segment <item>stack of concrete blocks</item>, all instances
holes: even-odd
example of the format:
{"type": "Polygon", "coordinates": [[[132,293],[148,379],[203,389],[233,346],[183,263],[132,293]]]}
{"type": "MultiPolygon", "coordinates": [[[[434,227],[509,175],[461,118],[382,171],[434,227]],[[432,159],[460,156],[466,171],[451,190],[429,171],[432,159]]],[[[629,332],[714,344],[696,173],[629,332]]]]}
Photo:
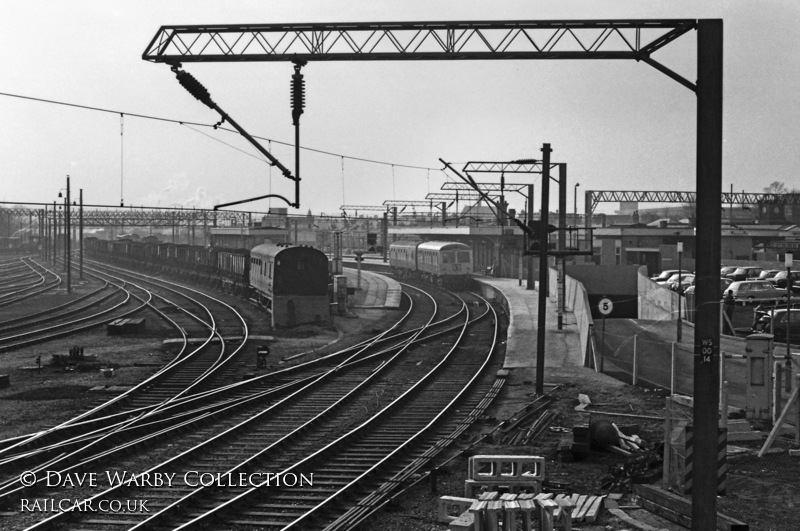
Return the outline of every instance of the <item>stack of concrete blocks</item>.
{"type": "Polygon", "coordinates": [[[478,490],[496,490],[501,489],[513,493],[527,492],[540,493],[545,471],[545,458],[536,456],[513,455],[509,456],[499,455],[478,455],[470,457],[468,467],[468,477],[465,483],[465,497],[472,498],[478,490]]]}
{"type": "Polygon", "coordinates": [[[464,507],[468,498],[441,497],[439,511],[440,521],[449,522],[448,530],[453,531],[515,531],[519,529],[523,531],[533,531],[537,529],[544,531],[554,531],[556,525],[560,524],[560,528],[566,531],[572,531],[572,513],[575,506],[568,497],[559,497],[553,500],[553,494],[538,494],[528,493],[518,494],[506,493],[501,495],[497,492],[485,492],[477,499],[472,499],[468,510],[456,517],[450,515],[447,508],[464,507]],[[539,525],[535,525],[538,519],[539,525]]]}

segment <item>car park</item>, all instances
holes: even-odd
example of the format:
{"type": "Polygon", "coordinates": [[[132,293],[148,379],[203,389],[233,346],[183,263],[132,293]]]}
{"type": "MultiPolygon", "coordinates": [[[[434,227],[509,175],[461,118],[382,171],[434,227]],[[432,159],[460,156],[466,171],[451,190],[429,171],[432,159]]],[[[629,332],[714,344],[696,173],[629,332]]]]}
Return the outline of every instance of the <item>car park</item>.
{"type": "Polygon", "coordinates": [[[731,291],[736,302],[745,304],[756,302],[764,302],[782,300],[787,299],[785,291],[777,288],[768,281],[756,280],[748,280],[746,281],[735,281],[729,286],[727,291],[731,291]]]}
{"type": "MultiPolygon", "coordinates": [[[[786,290],[788,273],[786,270],[779,270],[769,281],[773,283],[778,288],[786,290]]],[[[800,292],[800,271],[791,271],[792,289],[793,294],[795,293],[800,292]]]]}
{"type": "Polygon", "coordinates": [[[777,341],[787,341],[787,330],[791,337],[790,341],[794,342],[800,340],[800,309],[796,308],[788,310],[785,307],[776,309],[766,309],[756,312],[756,318],[753,328],[753,332],[772,333],[777,341]]]}
{"type": "Polygon", "coordinates": [[[668,280],[667,285],[668,289],[681,293],[693,283],[696,275],[690,274],[682,274],[680,275],[674,275],[668,280]]]}
{"type": "Polygon", "coordinates": [[[731,273],[727,275],[731,280],[736,281],[749,280],[757,278],[764,269],[760,267],[749,267],[739,267],[731,273]]]}
{"type": "MultiPolygon", "coordinates": [[[[729,278],[721,277],[720,280],[720,298],[724,297],[725,293],[732,282],[729,278]]],[[[692,281],[690,286],[685,288],[684,293],[686,295],[695,293],[696,283],[697,278],[695,276],[692,281]]]]}
{"type": "Polygon", "coordinates": [[[659,284],[664,284],[674,275],[678,275],[679,271],[684,275],[688,275],[693,273],[687,270],[681,270],[673,269],[671,270],[664,270],[658,275],[650,278],[655,282],[659,284]]]}
{"type": "Polygon", "coordinates": [[[763,270],[759,276],[755,278],[758,280],[769,280],[782,270],[763,270]]]}

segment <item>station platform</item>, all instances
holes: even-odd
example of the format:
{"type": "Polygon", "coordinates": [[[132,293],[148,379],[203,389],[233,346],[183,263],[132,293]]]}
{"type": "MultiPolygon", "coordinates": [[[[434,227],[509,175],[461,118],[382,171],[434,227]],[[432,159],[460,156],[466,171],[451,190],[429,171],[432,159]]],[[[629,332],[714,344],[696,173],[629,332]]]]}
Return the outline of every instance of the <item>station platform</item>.
{"type": "MultiPolygon", "coordinates": [[[[535,372],[537,352],[538,295],[538,289],[529,290],[524,280],[483,277],[474,277],[482,286],[483,295],[489,297],[493,296],[503,298],[508,309],[509,318],[504,369],[511,369],[511,382],[532,381],[535,372]]],[[[546,298],[545,335],[545,380],[549,382],[578,381],[583,378],[599,379],[613,387],[625,384],[609,376],[584,366],[584,353],[581,348],[580,337],[575,317],[570,311],[562,315],[562,329],[558,330],[557,303],[555,296],[546,298]]],[[[538,288],[538,281],[534,284],[538,288]]]]}
{"type": "Polygon", "coordinates": [[[369,271],[361,271],[360,289],[358,289],[358,270],[353,268],[343,267],[343,273],[347,278],[348,288],[356,288],[355,294],[349,298],[349,307],[364,309],[395,309],[400,307],[401,294],[402,290],[400,284],[393,279],[381,274],[369,271]]]}
{"type": "MultiPolygon", "coordinates": [[[[509,318],[504,364],[503,368],[510,370],[509,381],[527,388],[535,375],[537,351],[538,289],[528,290],[524,280],[475,276],[475,280],[480,284],[483,295],[489,298],[501,299],[508,310],[509,318]]],[[[623,385],[619,380],[584,366],[584,353],[581,348],[580,336],[575,317],[570,311],[562,315],[562,329],[558,331],[557,302],[554,295],[546,299],[547,314],[545,320],[545,381],[550,382],[579,381],[584,378],[603,381],[612,387],[623,385]]],[[[376,272],[361,270],[361,289],[350,296],[349,307],[356,309],[390,309],[399,307],[401,294],[400,284],[390,277],[376,272]]],[[[344,267],[343,272],[347,277],[349,287],[357,287],[357,268],[344,267]]]]}

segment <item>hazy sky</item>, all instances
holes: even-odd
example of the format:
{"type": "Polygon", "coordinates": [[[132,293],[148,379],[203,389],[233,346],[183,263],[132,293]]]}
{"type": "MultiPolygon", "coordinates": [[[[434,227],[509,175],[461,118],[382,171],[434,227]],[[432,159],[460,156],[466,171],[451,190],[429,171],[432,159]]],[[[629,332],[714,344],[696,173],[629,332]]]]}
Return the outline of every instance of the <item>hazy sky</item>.
{"type": "MultiPolygon", "coordinates": [[[[141,54],[161,25],[308,22],[680,18],[722,18],[724,22],[724,135],[723,190],[758,192],[775,180],[799,188],[800,64],[797,41],[800,7],[796,0],[664,1],[405,0],[401,2],[314,0],[231,1],[179,0],[109,2],[105,0],[5,0],[0,6],[4,28],[0,34],[0,89],[1,201],[52,202],[70,174],[73,191],[83,187],[86,204],[111,204],[202,207],[262,195],[271,191],[293,198],[293,185],[267,164],[246,141],[234,133],[130,116],[119,117],[128,113],[207,124],[218,122],[218,115],[194,99],[178,83],[167,65],[142,61],[141,54]],[[20,99],[8,94],[108,109],[110,113],[20,99]]],[[[301,145],[337,155],[303,152],[300,212],[337,213],[341,205],[380,205],[385,199],[422,200],[447,180],[438,158],[454,162],[539,158],[542,143],[552,144],[552,161],[568,163],[570,211],[574,183],[580,182],[578,208],[582,210],[584,190],[695,190],[696,98],[691,91],[649,66],[631,61],[435,61],[427,62],[312,62],[303,69],[306,82],[306,108],[301,120],[301,145]]],[[[292,64],[282,63],[186,64],[184,68],[206,86],[215,102],[253,135],[287,143],[294,142],[289,93],[292,64]]],[[[693,81],[696,76],[694,33],[667,46],[654,57],[693,81]]],[[[287,168],[294,169],[293,148],[263,141],[287,168]]],[[[266,211],[267,200],[234,208],[266,211]]],[[[511,178],[518,183],[530,178],[538,188],[538,176],[511,178]]]]}

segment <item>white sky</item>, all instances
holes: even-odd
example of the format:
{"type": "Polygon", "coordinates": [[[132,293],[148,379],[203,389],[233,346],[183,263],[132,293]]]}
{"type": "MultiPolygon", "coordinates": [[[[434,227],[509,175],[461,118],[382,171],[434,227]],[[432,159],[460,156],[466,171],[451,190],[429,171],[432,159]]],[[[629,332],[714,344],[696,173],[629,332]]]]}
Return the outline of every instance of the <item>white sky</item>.
{"type": "MultiPolygon", "coordinates": [[[[695,190],[696,98],[691,91],[649,66],[631,61],[435,61],[427,62],[312,62],[303,69],[306,82],[306,108],[301,120],[301,145],[345,156],[341,157],[302,152],[300,212],[337,213],[341,205],[380,205],[385,199],[422,200],[445,181],[438,158],[454,162],[540,158],[542,143],[552,144],[552,161],[568,163],[568,211],[573,209],[573,185],[579,181],[578,209],[582,211],[584,190],[695,190]],[[378,160],[389,164],[360,163],[347,157],[378,160]],[[403,168],[399,165],[423,166],[431,171],[403,168]]],[[[412,0],[390,1],[280,0],[262,1],[146,0],[111,2],[104,0],[7,0],[0,5],[3,27],[0,36],[0,92],[189,122],[216,123],[218,115],[194,99],[177,82],[167,65],[142,61],[141,54],[161,25],[198,24],[484,20],[722,18],[724,22],[724,190],[759,192],[775,180],[799,188],[800,62],[797,41],[800,11],[797,0],[663,1],[546,0],[538,1],[412,0]]],[[[85,204],[125,205],[206,207],[270,193],[270,169],[243,138],[231,133],[127,116],[120,136],[120,115],[55,105],[0,95],[0,201],[52,202],[70,174],[73,191],[83,188],[85,204]]],[[[205,64],[187,63],[183,66],[209,90],[214,101],[251,134],[292,144],[294,137],[289,99],[291,63],[205,64]]],[[[653,56],[691,80],[695,79],[695,35],[690,33],[653,56]]],[[[293,199],[293,184],[272,169],[272,191],[293,199]]],[[[293,148],[272,143],[272,154],[294,172],[293,148]]],[[[244,210],[267,210],[267,200],[233,207],[244,210]]],[[[538,211],[538,176],[509,178],[512,182],[535,182],[538,211]]],[[[521,207],[521,195],[511,206],[521,207]]],[[[272,199],[273,208],[286,205],[272,199]]]]}

